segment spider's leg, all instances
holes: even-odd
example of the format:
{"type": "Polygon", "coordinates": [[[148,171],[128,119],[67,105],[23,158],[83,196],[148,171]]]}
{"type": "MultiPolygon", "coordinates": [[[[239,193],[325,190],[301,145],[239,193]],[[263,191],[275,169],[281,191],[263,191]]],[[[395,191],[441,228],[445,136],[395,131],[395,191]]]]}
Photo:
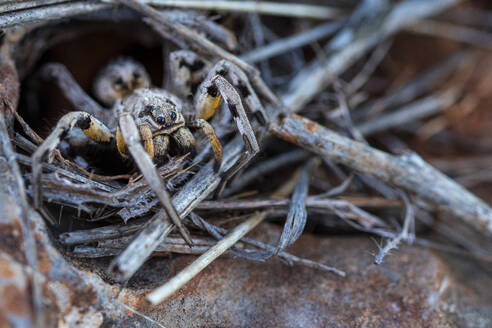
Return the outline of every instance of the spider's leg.
{"type": "Polygon", "coordinates": [[[203,91],[207,92],[211,89],[210,86],[214,86],[216,91],[220,94],[232,115],[239,132],[241,135],[246,147],[246,150],[235,164],[224,173],[216,192],[217,197],[221,193],[227,182],[233,175],[253,158],[259,151],[259,146],[253,130],[245,112],[240,96],[235,89],[225,78],[220,75],[217,75],[206,83],[201,85],[204,87],[203,91]]]}
{"type": "Polygon", "coordinates": [[[65,135],[74,127],[78,127],[91,139],[100,143],[109,143],[113,138],[113,136],[108,128],[104,124],[88,113],[79,111],[77,112],[71,112],[65,115],[60,119],[52,132],[43,142],[32,155],[32,181],[34,202],[35,208],[39,208],[41,205],[41,187],[42,161],[45,155],[52,152],[57,146],[65,135]]]}
{"type": "Polygon", "coordinates": [[[121,135],[129,151],[144,177],[151,188],[156,194],[168,215],[179,230],[186,242],[191,246],[193,245],[188,231],[181,221],[178,212],[177,212],[165,187],[161,180],[157,170],[152,160],[141,145],[139,132],[136,124],[130,112],[119,112],[119,125],[121,135]]]}
{"type": "Polygon", "coordinates": [[[154,146],[152,132],[150,128],[147,124],[142,124],[138,126],[139,132],[144,144],[145,150],[150,157],[150,158],[154,158],[154,146]]]}
{"type": "Polygon", "coordinates": [[[195,106],[199,117],[206,119],[208,119],[213,116],[220,102],[220,96],[214,86],[210,84],[210,80],[219,75],[225,77],[239,92],[242,97],[243,97],[247,110],[254,114],[262,125],[267,124],[269,120],[265,110],[249,81],[246,75],[239,67],[228,61],[224,60],[220,60],[211,70],[206,78],[199,87],[199,94],[195,101],[195,106]]]}
{"type": "Polygon", "coordinates": [[[262,125],[266,125],[269,121],[267,114],[259,98],[251,85],[248,78],[244,72],[240,68],[234,64],[230,62],[223,60],[222,65],[227,68],[227,77],[230,82],[239,92],[241,96],[244,100],[246,107],[248,111],[254,114],[257,119],[262,125]]]}
{"type": "Polygon", "coordinates": [[[192,153],[192,155],[195,151],[195,147],[196,141],[193,135],[188,128],[184,127],[181,127],[173,133],[171,134],[172,138],[176,141],[177,145],[181,148],[182,153],[192,153]]]}
{"type": "Polygon", "coordinates": [[[213,67],[211,71],[208,74],[207,78],[202,82],[198,88],[196,97],[195,98],[195,104],[194,104],[197,117],[207,120],[211,118],[215,113],[220,103],[221,95],[219,91],[217,86],[212,82],[215,76],[221,75],[222,76],[226,74],[226,68],[223,67],[223,62],[221,61],[213,67]]]}
{"type": "Polygon", "coordinates": [[[207,75],[207,71],[210,69],[210,64],[201,58],[194,52],[187,50],[178,50],[170,53],[169,58],[169,69],[172,77],[170,90],[174,93],[182,97],[187,97],[191,96],[194,89],[207,75]]]}
{"type": "Polygon", "coordinates": [[[39,77],[44,80],[48,80],[56,83],[66,97],[75,107],[96,117],[101,120],[105,121],[112,113],[112,112],[102,107],[87,94],[77,83],[72,75],[64,65],[59,63],[48,63],[43,65],[39,72],[39,77]]]}
{"type": "Polygon", "coordinates": [[[169,144],[170,140],[169,136],[165,135],[158,135],[153,138],[154,149],[155,155],[155,160],[158,162],[162,161],[167,151],[169,144]]]}
{"type": "Polygon", "coordinates": [[[119,126],[117,127],[116,136],[116,141],[117,149],[119,153],[123,158],[127,158],[128,156],[128,149],[126,144],[124,140],[119,126]]]}
{"type": "MultiPolygon", "coordinates": [[[[168,147],[169,142],[169,138],[166,136],[160,135],[153,137],[150,127],[146,124],[140,124],[138,128],[140,136],[142,139],[144,144],[144,148],[147,153],[151,158],[158,157],[162,157],[165,153],[168,147]]],[[[128,148],[123,138],[120,127],[118,125],[116,133],[116,142],[117,148],[120,154],[124,158],[128,158],[128,148]]]]}
{"type": "Polygon", "coordinates": [[[212,147],[216,161],[216,170],[218,170],[220,166],[222,159],[222,146],[216,135],[212,125],[203,119],[198,119],[188,122],[187,124],[190,128],[198,130],[207,137],[212,147]]]}

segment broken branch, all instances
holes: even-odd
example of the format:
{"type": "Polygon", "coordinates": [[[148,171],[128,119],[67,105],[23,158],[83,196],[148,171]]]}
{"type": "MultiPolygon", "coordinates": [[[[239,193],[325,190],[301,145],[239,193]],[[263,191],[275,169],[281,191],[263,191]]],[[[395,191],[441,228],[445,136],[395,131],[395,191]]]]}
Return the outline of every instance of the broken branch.
{"type": "Polygon", "coordinates": [[[436,208],[452,214],[466,223],[472,226],[479,232],[492,237],[492,210],[488,205],[451,179],[435,169],[414,153],[397,156],[393,156],[364,144],[342,136],[306,118],[292,114],[287,116],[278,124],[272,124],[270,128],[271,132],[278,137],[289,142],[296,144],[322,156],[326,156],[334,161],[345,165],[357,171],[377,178],[387,183],[414,193],[423,199],[433,204],[436,208]]]}

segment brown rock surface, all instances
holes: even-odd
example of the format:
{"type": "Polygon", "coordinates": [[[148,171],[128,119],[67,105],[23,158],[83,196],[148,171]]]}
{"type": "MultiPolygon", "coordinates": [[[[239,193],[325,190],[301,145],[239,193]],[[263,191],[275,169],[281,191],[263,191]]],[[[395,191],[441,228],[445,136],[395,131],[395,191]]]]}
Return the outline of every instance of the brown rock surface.
{"type": "MultiPolygon", "coordinates": [[[[225,258],[218,260],[166,303],[154,309],[139,300],[134,306],[168,327],[214,327],[218,326],[225,327],[391,327],[486,327],[492,323],[490,298],[475,287],[467,285],[456,271],[455,264],[448,264],[428,250],[412,247],[405,247],[386,259],[384,264],[377,266],[373,265],[371,253],[376,247],[368,237],[320,237],[304,235],[293,248],[293,253],[334,265],[347,271],[347,277],[343,278],[311,269],[297,266],[290,267],[275,259],[265,263],[254,263],[239,259],[225,258]]],[[[170,267],[171,274],[181,269],[194,258],[182,256],[175,259],[170,267]]],[[[164,259],[155,259],[146,266],[146,270],[169,268],[164,259]]],[[[474,271],[474,280],[491,285],[486,274],[474,271]]],[[[137,283],[140,278],[149,277],[146,272],[140,272],[129,284],[137,283]]],[[[126,292],[124,302],[134,296],[126,292]]],[[[160,281],[147,281],[152,286],[160,281]]],[[[263,229],[272,229],[264,224],[263,229]]],[[[133,291],[140,295],[145,292],[133,291]]],[[[463,267],[471,264],[459,264],[463,267]]]]}

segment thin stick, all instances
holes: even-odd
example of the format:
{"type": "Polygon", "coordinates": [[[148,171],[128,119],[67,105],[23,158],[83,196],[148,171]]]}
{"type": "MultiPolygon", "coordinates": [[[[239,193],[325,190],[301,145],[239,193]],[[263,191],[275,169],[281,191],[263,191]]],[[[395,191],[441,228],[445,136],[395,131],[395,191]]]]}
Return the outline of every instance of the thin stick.
{"type": "Polygon", "coordinates": [[[492,50],[492,34],[471,28],[448,23],[429,20],[419,20],[415,23],[405,28],[406,31],[427,35],[444,38],[460,42],[484,49],[492,50]]]}
{"type": "Polygon", "coordinates": [[[271,132],[280,138],[303,147],[315,153],[326,156],[355,170],[414,193],[433,204],[437,208],[452,214],[481,233],[487,236],[492,236],[492,208],[467,190],[429,165],[416,154],[407,154],[400,156],[393,156],[369,146],[339,135],[324,127],[308,119],[294,114],[288,116],[279,124],[272,124],[270,128],[271,132]]]}
{"type": "MultiPolygon", "coordinates": [[[[132,236],[123,236],[114,239],[108,240],[108,239],[96,242],[98,247],[105,247],[110,248],[119,249],[129,244],[132,240],[132,236]]],[[[164,238],[162,242],[156,250],[159,251],[163,251],[159,247],[182,246],[189,250],[193,250],[193,247],[190,248],[183,240],[179,235],[171,235],[164,238]]],[[[193,236],[193,242],[195,246],[213,246],[216,242],[211,239],[199,236],[193,236]]]]}
{"type": "MultiPolygon", "coordinates": [[[[376,208],[395,207],[401,206],[401,202],[396,200],[390,200],[380,197],[342,197],[339,199],[334,199],[320,198],[321,195],[307,196],[306,203],[307,208],[326,209],[340,207],[340,208],[345,207],[347,203],[360,207],[372,207],[376,208]]],[[[206,200],[201,202],[196,208],[199,210],[219,210],[223,211],[232,210],[256,210],[272,208],[284,208],[290,205],[290,200],[286,198],[282,199],[258,199],[236,200],[224,200],[218,201],[206,200]]]]}
{"type": "Polygon", "coordinates": [[[347,190],[351,184],[353,180],[354,176],[353,172],[349,177],[342,181],[342,183],[321,194],[314,196],[314,197],[318,198],[329,197],[333,197],[337,195],[341,194],[347,190]]]}
{"type": "Polygon", "coordinates": [[[244,173],[239,177],[231,183],[227,190],[226,189],[223,196],[227,196],[237,192],[250,183],[256,179],[277,169],[280,167],[288,165],[305,159],[310,155],[306,151],[297,149],[293,151],[279,155],[270,159],[263,161],[250,169],[244,173]]]}
{"type": "Polygon", "coordinates": [[[410,229],[413,224],[415,217],[415,213],[414,209],[407,196],[402,191],[402,197],[406,205],[405,210],[404,225],[401,231],[395,238],[389,239],[384,247],[381,247],[379,253],[375,256],[374,261],[375,264],[381,264],[385,256],[392,250],[397,248],[402,241],[408,241],[410,244],[413,240],[414,236],[410,229]]]}
{"type": "Polygon", "coordinates": [[[133,234],[141,229],[145,221],[141,220],[127,225],[111,225],[92,229],[88,230],[84,230],[65,232],[59,235],[59,240],[63,245],[73,245],[98,241],[120,237],[133,234]]]}
{"type": "MultiPolygon", "coordinates": [[[[318,19],[322,20],[333,19],[339,17],[344,14],[342,10],[326,6],[321,6],[305,4],[269,2],[243,1],[210,1],[176,0],[144,0],[140,2],[157,7],[209,10],[232,12],[254,13],[266,15],[318,19]]],[[[23,24],[38,21],[50,20],[64,18],[76,15],[89,13],[106,9],[115,8],[114,1],[107,0],[102,3],[89,3],[84,6],[84,1],[78,1],[68,2],[65,0],[33,0],[31,1],[23,1],[10,4],[10,3],[0,5],[0,14],[11,15],[0,27],[6,27],[18,24],[23,24]]]]}
{"type": "Polygon", "coordinates": [[[384,42],[376,48],[371,55],[371,56],[362,69],[349,83],[345,89],[345,92],[349,95],[355,94],[360,88],[366,84],[372,74],[376,69],[385,57],[392,45],[392,39],[384,42]]]}
{"type": "Polygon", "coordinates": [[[17,120],[23,129],[24,133],[31,138],[31,140],[37,144],[37,145],[42,144],[43,140],[25,121],[18,113],[17,111],[14,111],[14,115],[17,120]]]}
{"type": "Polygon", "coordinates": [[[454,23],[465,25],[479,26],[488,29],[492,26],[492,13],[490,10],[486,10],[479,8],[475,7],[461,7],[460,10],[451,11],[443,15],[442,19],[443,18],[454,23]]]}
{"type": "Polygon", "coordinates": [[[254,49],[239,57],[248,63],[256,63],[278,55],[301,47],[314,42],[319,39],[325,38],[329,36],[342,26],[343,21],[338,21],[334,22],[330,22],[292,36],[280,39],[270,43],[262,47],[254,49]]]}
{"type": "Polygon", "coordinates": [[[33,143],[21,135],[19,133],[15,132],[14,137],[11,141],[16,147],[18,147],[29,154],[30,155],[36,151],[37,147],[34,143],[33,143]]]}
{"type": "Polygon", "coordinates": [[[365,136],[380,132],[395,127],[433,115],[449,108],[457,101],[459,94],[456,89],[451,89],[431,95],[425,98],[411,103],[398,110],[385,115],[380,116],[367,122],[361,124],[356,127],[359,132],[365,136]]]}
{"type": "Polygon", "coordinates": [[[325,6],[321,6],[297,3],[284,3],[263,1],[259,2],[255,1],[230,1],[188,0],[144,0],[140,2],[157,7],[165,7],[188,8],[204,10],[256,13],[262,15],[268,15],[292,17],[320,19],[332,19],[340,16],[344,13],[338,9],[325,6]]]}
{"type": "Polygon", "coordinates": [[[303,167],[297,180],[295,188],[292,195],[288,213],[280,239],[275,252],[276,255],[287,247],[291,245],[299,238],[303,231],[307,220],[307,216],[306,201],[308,193],[310,173],[312,169],[318,162],[317,158],[308,161],[303,167]]]}
{"type": "Polygon", "coordinates": [[[49,6],[10,12],[0,14],[0,28],[7,28],[16,25],[33,23],[58,19],[64,19],[72,16],[89,13],[111,8],[111,4],[93,3],[82,1],[75,1],[73,2],[65,3],[49,6]]]}
{"type": "Polygon", "coordinates": [[[0,4],[0,13],[5,13],[19,10],[33,8],[37,7],[50,5],[63,2],[66,2],[66,0],[32,0],[16,1],[12,2],[7,0],[8,1],[4,4],[0,4]]]}
{"type": "Polygon", "coordinates": [[[166,327],[157,321],[148,316],[141,312],[137,310],[122,302],[118,301],[117,300],[117,304],[124,308],[128,311],[132,312],[148,321],[152,324],[157,326],[161,328],[166,328],[166,327]]]}
{"type": "MultiPolygon", "coordinates": [[[[378,27],[370,31],[372,33],[362,33],[358,36],[349,44],[340,50],[335,52],[323,61],[318,61],[300,71],[291,82],[288,90],[283,97],[283,103],[292,112],[298,111],[331,83],[336,76],[342,73],[370,49],[381,42],[381,41],[397,32],[415,20],[436,14],[455,4],[459,3],[461,0],[436,0],[432,1],[422,0],[406,0],[395,5],[392,9],[380,23],[381,17],[374,17],[378,22],[371,22],[378,27]]],[[[372,23],[364,22],[368,24],[372,23]]]]}
{"type": "MultiPolygon", "coordinates": [[[[60,174],[70,178],[77,182],[84,184],[90,184],[94,187],[109,192],[116,192],[117,190],[116,188],[107,184],[94,181],[79,174],[75,172],[69,171],[58,167],[52,164],[43,163],[42,167],[51,171],[56,172],[60,174]]],[[[22,154],[16,153],[16,157],[19,163],[23,165],[31,165],[32,163],[31,158],[22,154]]]]}
{"type": "MultiPolygon", "coordinates": [[[[333,214],[336,211],[341,212],[353,219],[364,217],[367,226],[375,226],[384,225],[383,222],[358,207],[383,208],[397,208],[402,206],[401,202],[397,200],[391,200],[379,197],[343,197],[339,199],[326,199],[320,198],[321,195],[307,197],[306,203],[307,209],[318,210],[326,210],[333,214]],[[358,212],[353,210],[358,208],[358,212]],[[351,210],[354,214],[349,214],[351,210]]],[[[72,245],[117,238],[124,236],[130,235],[138,231],[152,231],[155,227],[147,226],[144,220],[139,220],[125,225],[117,224],[91,229],[74,231],[62,233],[59,237],[59,241],[65,245],[72,245]]],[[[276,208],[285,208],[289,206],[290,199],[252,199],[254,200],[210,201],[202,201],[197,207],[198,210],[213,210],[217,211],[240,210],[248,210],[252,211],[276,208]]],[[[139,254],[133,258],[141,258],[143,254],[139,254]]],[[[146,239],[142,239],[135,243],[142,243],[146,239]]],[[[160,231],[161,228],[156,228],[160,231]]]]}
{"type": "Polygon", "coordinates": [[[247,220],[236,227],[215,245],[171,279],[166,283],[149,294],[146,297],[152,304],[157,305],[166,299],[194,277],[218,257],[231,247],[245,235],[260,223],[260,222],[268,215],[264,212],[252,216],[247,220]]]}
{"type": "MultiPolygon", "coordinates": [[[[294,263],[329,272],[345,277],[345,272],[318,262],[306,259],[300,258],[291,254],[281,251],[277,256],[283,259],[289,264],[294,263]]],[[[249,259],[260,261],[268,259],[276,250],[274,246],[264,243],[258,241],[250,238],[244,237],[241,242],[252,245],[265,251],[263,254],[257,254],[260,256],[250,256],[255,253],[251,252],[246,253],[237,251],[232,254],[249,259]]],[[[214,238],[220,237],[228,233],[227,230],[213,225],[204,220],[197,215],[193,213],[191,215],[193,222],[214,236],[214,238]],[[200,222],[196,222],[197,219],[200,222]]]]}
{"type": "MultiPolygon", "coordinates": [[[[318,209],[325,210],[337,214],[342,213],[344,217],[351,219],[366,227],[386,226],[386,224],[379,218],[361,209],[348,201],[341,199],[334,200],[332,199],[321,199],[313,197],[307,197],[306,206],[311,209],[318,209]]],[[[270,209],[279,206],[287,207],[291,201],[287,199],[275,200],[269,199],[267,200],[254,200],[218,202],[206,201],[203,202],[197,207],[202,208],[208,208],[212,207],[221,210],[234,210],[247,209],[251,210],[266,209],[270,209]]],[[[388,206],[399,206],[400,204],[394,201],[384,199],[380,203],[381,198],[369,198],[365,199],[351,199],[352,201],[361,203],[365,201],[377,206],[377,204],[382,205],[384,203],[388,206]]]]}
{"type": "Polygon", "coordinates": [[[358,120],[363,115],[367,115],[376,116],[387,109],[398,106],[417,98],[429,90],[438,83],[455,72],[458,66],[468,62],[471,57],[472,57],[470,52],[458,52],[442,60],[435,66],[413,79],[401,88],[391,91],[382,98],[370,101],[366,104],[356,108],[351,114],[354,120],[358,120]]]}

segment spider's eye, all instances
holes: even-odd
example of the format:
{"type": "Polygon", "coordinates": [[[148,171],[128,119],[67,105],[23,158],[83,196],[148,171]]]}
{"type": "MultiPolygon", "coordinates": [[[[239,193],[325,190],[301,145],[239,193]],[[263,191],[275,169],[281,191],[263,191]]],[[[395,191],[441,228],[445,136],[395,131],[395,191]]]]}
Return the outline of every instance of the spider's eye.
{"type": "Polygon", "coordinates": [[[165,118],[163,116],[158,116],[160,117],[157,117],[156,121],[158,122],[156,123],[163,124],[165,123],[165,118]]]}
{"type": "Polygon", "coordinates": [[[133,79],[136,80],[140,79],[141,76],[140,75],[138,72],[134,72],[133,75],[133,79]]]}
{"type": "Polygon", "coordinates": [[[123,81],[121,77],[114,81],[115,86],[121,86],[123,85],[123,81]]]}
{"type": "Polygon", "coordinates": [[[175,112],[171,112],[171,118],[173,121],[176,120],[177,116],[175,112]]]}

